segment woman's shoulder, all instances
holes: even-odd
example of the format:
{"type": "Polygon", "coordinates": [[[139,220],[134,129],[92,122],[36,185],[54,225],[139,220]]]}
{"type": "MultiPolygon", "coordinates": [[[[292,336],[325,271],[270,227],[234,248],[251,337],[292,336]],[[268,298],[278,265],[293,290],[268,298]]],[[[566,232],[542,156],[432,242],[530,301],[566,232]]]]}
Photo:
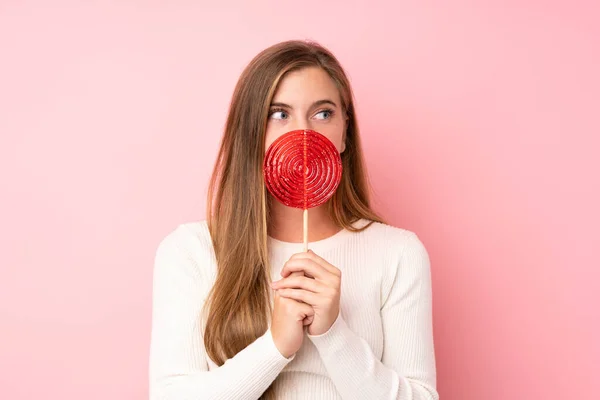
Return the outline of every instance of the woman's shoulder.
{"type": "Polygon", "coordinates": [[[373,221],[364,219],[355,222],[355,226],[360,227],[367,227],[361,232],[366,236],[372,239],[376,240],[376,242],[381,243],[387,247],[391,245],[394,248],[400,249],[406,246],[414,246],[416,241],[422,243],[416,232],[411,230],[384,222],[373,221]]]}
{"type": "Polygon", "coordinates": [[[205,220],[182,222],[178,224],[164,235],[160,240],[159,247],[163,246],[175,246],[182,250],[192,251],[202,249],[206,250],[210,247],[212,247],[207,221],[205,220]]]}
{"type": "Polygon", "coordinates": [[[421,262],[422,267],[428,267],[429,259],[428,251],[422,239],[415,231],[386,223],[373,221],[366,221],[366,225],[370,224],[362,233],[368,239],[364,241],[370,246],[374,247],[372,253],[378,254],[388,261],[394,266],[399,266],[409,264],[416,264],[415,261],[421,262]]]}
{"type": "Polygon", "coordinates": [[[399,277],[407,282],[413,282],[430,279],[430,257],[424,243],[415,231],[386,223],[374,222],[363,232],[372,236],[368,242],[376,246],[372,254],[377,254],[383,261],[383,286],[384,292],[389,293],[392,287],[399,277]]]}
{"type": "Polygon", "coordinates": [[[205,220],[193,221],[182,222],[178,224],[169,231],[160,239],[156,252],[156,261],[171,268],[186,268],[187,272],[196,275],[214,275],[215,256],[206,219],[205,220]]]}

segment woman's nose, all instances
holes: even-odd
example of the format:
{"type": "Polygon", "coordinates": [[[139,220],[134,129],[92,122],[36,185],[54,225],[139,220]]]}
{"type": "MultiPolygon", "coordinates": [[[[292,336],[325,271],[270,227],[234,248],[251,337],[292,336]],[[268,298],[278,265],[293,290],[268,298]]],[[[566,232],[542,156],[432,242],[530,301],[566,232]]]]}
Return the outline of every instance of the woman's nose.
{"type": "Polygon", "coordinates": [[[290,131],[295,130],[314,130],[314,124],[309,120],[307,119],[303,119],[305,120],[295,121],[290,127],[290,131]]]}

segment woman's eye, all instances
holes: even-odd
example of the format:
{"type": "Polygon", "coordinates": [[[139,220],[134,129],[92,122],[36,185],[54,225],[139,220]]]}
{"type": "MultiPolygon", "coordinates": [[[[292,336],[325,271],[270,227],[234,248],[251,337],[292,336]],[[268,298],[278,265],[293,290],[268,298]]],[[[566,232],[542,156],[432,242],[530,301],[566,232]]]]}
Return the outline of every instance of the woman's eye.
{"type": "Polygon", "coordinates": [[[326,115],[327,116],[320,118],[316,118],[319,119],[326,119],[331,118],[332,114],[333,116],[333,111],[331,110],[323,110],[316,114],[317,116],[322,114],[325,113],[326,115]]]}
{"type": "Polygon", "coordinates": [[[285,116],[287,116],[287,113],[284,111],[274,111],[269,115],[274,119],[285,119],[285,116]]]}

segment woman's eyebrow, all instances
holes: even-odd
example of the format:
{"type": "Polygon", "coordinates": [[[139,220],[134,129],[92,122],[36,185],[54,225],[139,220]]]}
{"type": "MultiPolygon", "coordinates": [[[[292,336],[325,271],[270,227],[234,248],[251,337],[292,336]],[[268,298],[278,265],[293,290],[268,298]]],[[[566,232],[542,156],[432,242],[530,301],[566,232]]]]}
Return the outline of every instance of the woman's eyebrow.
{"type": "MultiPolygon", "coordinates": [[[[311,105],[311,109],[312,108],[319,106],[323,104],[329,104],[337,108],[337,104],[331,100],[327,99],[323,99],[321,100],[316,101],[311,105]]],[[[272,104],[271,102],[271,107],[279,107],[284,108],[293,109],[293,107],[285,103],[277,102],[273,102],[272,104]]]]}

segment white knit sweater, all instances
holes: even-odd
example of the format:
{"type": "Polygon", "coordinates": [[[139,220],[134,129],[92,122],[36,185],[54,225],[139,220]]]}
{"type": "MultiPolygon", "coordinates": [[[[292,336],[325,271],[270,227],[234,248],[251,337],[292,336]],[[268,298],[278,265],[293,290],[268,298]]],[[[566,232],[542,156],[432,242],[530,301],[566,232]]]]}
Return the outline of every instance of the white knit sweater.
{"type": "MultiPolygon", "coordinates": [[[[149,364],[150,400],[239,400],[257,400],[273,381],[277,399],[331,400],[335,399],[386,400],[396,399],[413,400],[438,399],[432,325],[432,299],[429,255],[420,239],[411,231],[375,222],[363,232],[355,233],[345,230],[323,240],[309,243],[309,248],[342,271],[340,314],[328,332],[315,336],[307,335],[299,351],[290,358],[283,357],[275,345],[269,329],[259,338],[219,367],[206,355],[202,337],[204,326],[200,311],[216,276],[216,265],[206,221],[181,223],[161,241],[156,252],[153,281],[151,342],[149,364]]],[[[303,251],[303,244],[284,242],[268,237],[273,280],[279,280],[282,266],[292,254],[303,251]]],[[[367,220],[359,220],[356,225],[366,224],[367,220]]]]}

